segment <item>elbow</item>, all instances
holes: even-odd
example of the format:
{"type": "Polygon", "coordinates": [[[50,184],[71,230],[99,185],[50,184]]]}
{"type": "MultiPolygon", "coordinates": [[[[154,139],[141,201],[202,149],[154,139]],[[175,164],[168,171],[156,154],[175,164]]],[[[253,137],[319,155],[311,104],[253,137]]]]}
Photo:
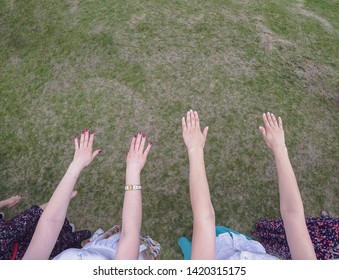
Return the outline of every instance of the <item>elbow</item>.
{"type": "Polygon", "coordinates": [[[121,232],[121,236],[120,238],[124,240],[128,240],[139,239],[141,228],[139,227],[131,227],[127,228],[122,226],[121,232]]]}
{"type": "Polygon", "coordinates": [[[281,207],[280,209],[282,220],[284,221],[298,219],[305,219],[305,216],[303,208],[299,209],[301,208],[296,209],[292,208],[285,208],[281,207]]]}
{"type": "Polygon", "coordinates": [[[197,222],[205,224],[215,224],[215,213],[214,209],[212,205],[210,205],[207,210],[202,213],[199,213],[199,215],[194,215],[194,220],[195,224],[197,222]]]}

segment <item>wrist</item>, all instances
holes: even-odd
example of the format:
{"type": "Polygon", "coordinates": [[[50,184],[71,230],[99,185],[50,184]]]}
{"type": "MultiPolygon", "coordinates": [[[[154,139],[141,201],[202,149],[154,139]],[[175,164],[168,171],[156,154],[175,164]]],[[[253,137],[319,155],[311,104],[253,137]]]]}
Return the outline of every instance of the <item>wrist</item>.
{"type": "Polygon", "coordinates": [[[191,148],[187,148],[188,153],[190,156],[193,155],[199,154],[203,154],[204,150],[204,148],[202,147],[195,147],[191,148]]]}
{"type": "Polygon", "coordinates": [[[272,149],[272,152],[275,158],[283,156],[288,155],[288,151],[286,146],[282,146],[274,149],[272,149]]]}
{"type": "Polygon", "coordinates": [[[77,164],[73,162],[72,162],[69,167],[66,173],[68,173],[70,174],[74,177],[79,177],[80,174],[83,168],[81,167],[77,164]]]}
{"type": "Polygon", "coordinates": [[[140,171],[133,169],[126,168],[126,185],[140,185],[140,171]]]}

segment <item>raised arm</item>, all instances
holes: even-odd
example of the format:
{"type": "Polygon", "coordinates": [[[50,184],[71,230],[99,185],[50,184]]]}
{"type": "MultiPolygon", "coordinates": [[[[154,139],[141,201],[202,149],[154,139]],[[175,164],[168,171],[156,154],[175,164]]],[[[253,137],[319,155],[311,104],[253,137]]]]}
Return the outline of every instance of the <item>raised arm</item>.
{"type": "Polygon", "coordinates": [[[100,150],[92,151],[92,148],[94,140],[94,133],[87,130],[81,132],[80,142],[77,136],[74,138],[75,152],[73,160],[61,181],[55,190],[52,196],[46,206],[42,214],[35,231],[29,246],[23,258],[24,259],[32,259],[39,260],[48,259],[58,237],[66,216],[67,209],[77,180],[82,170],[91,163],[94,158],[102,151],[100,150]]]}
{"type": "Polygon", "coordinates": [[[139,133],[132,138],[129,153],[128,151],[126,162],[126,186],[127,190],[125,191],[122,215],[122,227],[121,236],[117,250],[116,259],[138,259],[139,255],[140,234],[142,219],[142,202],[140,174],[143,167],[144,167],[147,157],[153,142],[149,142],[145,150],[144,149],[146,142],[146,135],[139,133]]]}
{"type": "Polygon", "coordinates": [[[214,208],[211,202],[209,188],[205,169],[204,158],[204,148],[208,131],[208,127],[206,127],[201,131],[198,113],[191,110],[182,119],[183,138],[187,148],[189,160],[189,181],[190,197],[193,215],[193,226],[192,249],[191,259],[216,259],[216,241],[214,208]]]}
{"type": "Polygon", "coordinates": [[[288,243],[291,253],[292,259],[316,259],[314,250],[305,221],[304,209],[301,197],[294,172],[290,162],[285,142],[282,120],[279,116],[278,121],[273,113],[268,113],[263,115],[263,120],[264,126],[259,127],[261,133],[266,144],[272,151],[275,161],[277,170],[279,187],[280,207],[281,214],[284,225],[288,243]]]}
{"type": "Polygon", "coordinates": [[[21,196],[17,195],[12,197],[11,197],[7,199],[0,201],[0,209],[13,207],[14,206],[21,201],[21,196]]]}

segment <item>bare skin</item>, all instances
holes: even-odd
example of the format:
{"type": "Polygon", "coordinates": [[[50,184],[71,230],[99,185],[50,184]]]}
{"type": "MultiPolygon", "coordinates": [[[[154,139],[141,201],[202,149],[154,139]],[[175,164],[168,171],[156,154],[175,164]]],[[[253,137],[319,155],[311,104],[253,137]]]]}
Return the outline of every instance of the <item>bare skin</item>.
{"type": "Polygon", "coordinates": [[[209,189],[204,162],[204,147],[206,142],[208,127],[206,127],[201,131],[198,113],[191,110],[182,119],[183,138],[187,148],[189,159],[189,181],[190,197],[193,215],[193,226],[192,249],[191,259],[216,259],[216,241],[214,208],[211,202],[209,189]]]}
{"type": "MultiPolygon", "coordinates": [[[[142,199],[141,190],[129,190],[125,192],[122,216],[122,229],[116,256],[116,259],[135,260],[139,258],[139,253],[140,233],[142,221],[142,199]]],[[[128,152],[126,160],[126,185],[141,185],[140,174],[146,162],[147,157],[153,142],[149,142],[145,150],[146,140],[146,135],[139,133],[132,138],[129,152],[128,152]]]]}
{"type": "MultiPolygon", "coordinates": [[[[39,206],[43,211],[46,207],[48,203],[48,202],[45,203],[39,206]]],[[[75,197],[77,195],[77,191],[73,191],[71,195],[71,199],[75,197]]]]}
{"type": "Polygon", "coordinates": [[[9,198],[2,201],[0,201],[0,209],[13,207],[14,206],[20,202],[22,198],[20,197],[22,196],[16,195],[14,196],[13,196],[9,198]]]}
{"type": "Polygon", "coordinates": [[[82,131],[80,139],[77,137],[74,138],[75,151],[72,163],[70,165],[64,176],[55,190],[51,198],[45,208],[40,218],[29,246],[23,258],[23,259],[44,260],[48,259],[57,239],[64,222],[70,200],[71,199],[76,182],[82,170],[90,164],[101,151],[100,149],[93,152],[94,133],[87,130],[82,131]]]}
{"type": "Polygon", "coordinates": [[[305,221],[304,209],[296,178],[291,164],[289,158],[287,148],[285,144],[285,140],[282,120],[279,116],[278,121],[274,115],[274,114],[268,112],[262,115],[264,125],[259,127],[261,133],[266,144],[272,152],[276,163],[278,177],[280,204],[280,210],[286,233],[288,243],[291,253],[292,259],[299,259],[303,260],[310,259],[317,259],[314,250],[305,221]]]}

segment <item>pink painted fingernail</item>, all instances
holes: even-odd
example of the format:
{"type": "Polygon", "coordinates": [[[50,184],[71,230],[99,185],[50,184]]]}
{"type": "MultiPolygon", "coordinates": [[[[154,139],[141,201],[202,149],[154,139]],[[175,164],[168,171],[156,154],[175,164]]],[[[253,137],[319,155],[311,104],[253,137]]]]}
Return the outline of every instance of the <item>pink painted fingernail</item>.
{"type": "Polygon", "coordinates": [[[99,150],[98,154],[99,153],[100,155],[103,151],[104,150],[99,150]]]}
{"type": "Polygon", "coordinates": [[[134,137],[135,138],[138,136],[135,134],[134,137]]]}
{"type": "Polygon", "coordinates": [[[74,135],[74,140],[77,139],[77,134],[75,137],[74,135]]]}
{"type": "Polygon", "coordinates": [[[145,136],[146,138],[146,134],[142,134],[143,139],[145,136]]]}
{"type": "Polygon", "coordinates": [[[154,143],[151,141],[148,143],[151,145],[154,143]]]}
{"type": "Polygon", "coordinates": [[[92,130],[91,129],[90,134],[94,134],[94,131],[92,130]]]}
{"type": "Polygon", "coordinates": [[[85,131],[83,129],[81,133],[84,134],[85,134],[85,131]]]}
{"type": "Polygon", "coordinates": [[[88,128],[86,128],[85,132],[88,132],[88,128]]]}

